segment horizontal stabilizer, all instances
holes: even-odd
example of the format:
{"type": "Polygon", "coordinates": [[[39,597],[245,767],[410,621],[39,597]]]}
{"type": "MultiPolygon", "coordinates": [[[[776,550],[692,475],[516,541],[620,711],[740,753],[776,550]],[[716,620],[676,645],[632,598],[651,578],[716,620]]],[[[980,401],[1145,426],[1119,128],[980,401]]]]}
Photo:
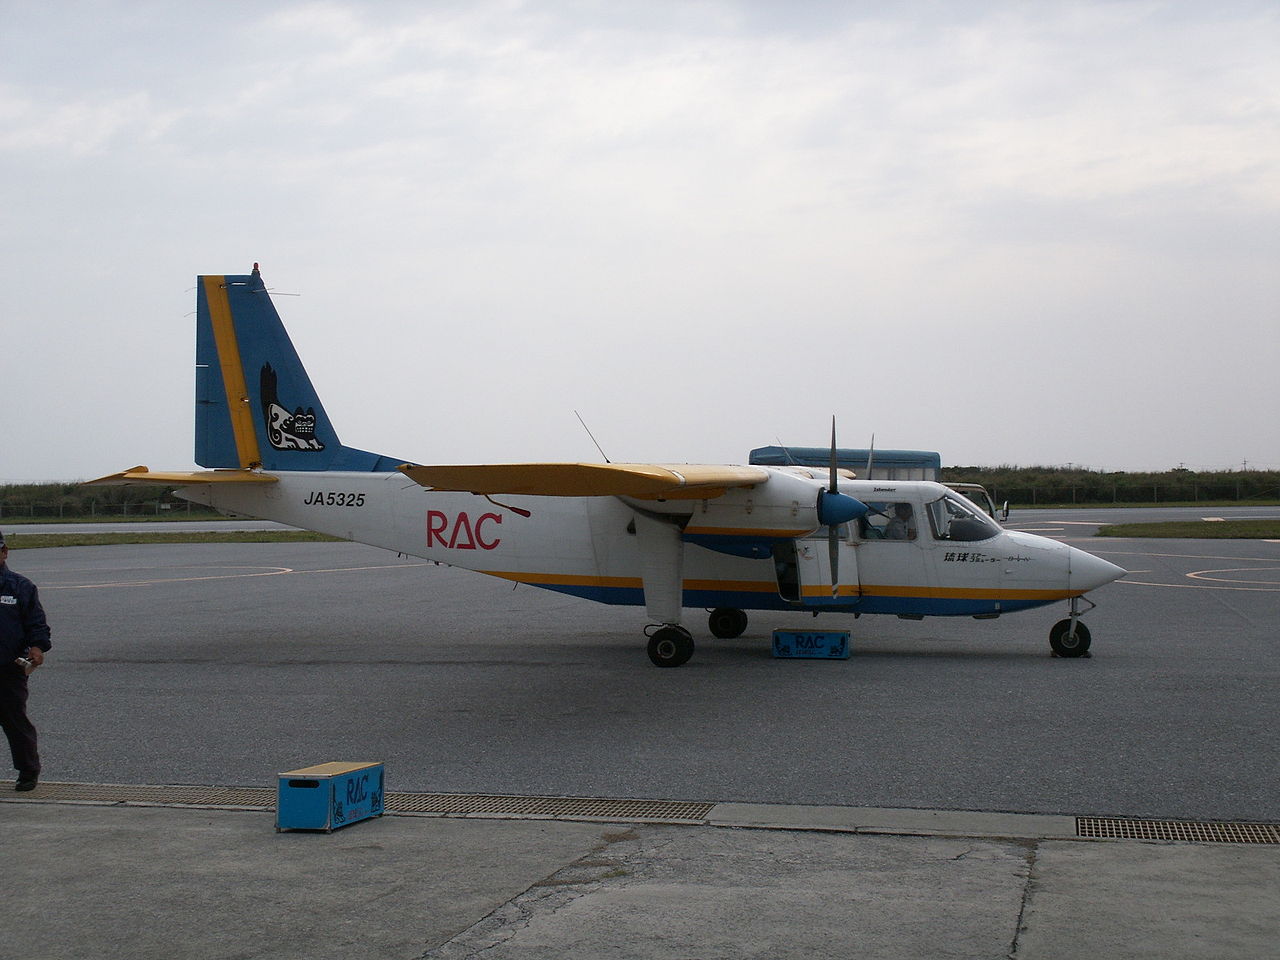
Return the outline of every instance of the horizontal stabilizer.
{"type": "Polygon", "coordinates": [[[566,463],[435,466],[402,465],[398,469],[422,486],[437,490],[486,494],[578,497],[599,496],[624,496],[641,499],[708,499],[722,496],[728,489],[753,486],[768,481],[770,474],[764,468],[744,466],[566,463]]]}
{"type": "Polygon", "coordinates": [[[137,466],[121,472],[86,482],[82,485],[162,485],[167,486],[218,483],[276,483],[277,477],[246,470],[220,470],[185,472],[152,472],[145,466],[137,466]]]}

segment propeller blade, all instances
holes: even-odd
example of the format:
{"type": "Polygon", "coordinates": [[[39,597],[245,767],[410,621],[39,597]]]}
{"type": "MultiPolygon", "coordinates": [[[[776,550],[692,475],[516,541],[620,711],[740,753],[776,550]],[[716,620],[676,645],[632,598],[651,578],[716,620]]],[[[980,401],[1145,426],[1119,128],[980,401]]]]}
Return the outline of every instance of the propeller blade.
{"type": "Polygon", "coordinates": [[[828,527],[828,537],[829,557],[831,572],[831,594],[833,599],[838,599],[839,573],[839,541],[838,526],[834,525],[828,527]]]}
{"type": "MultiPolygon", "coordinates": [[[[828,539],[832,598],[836,599],[838,595],[839,575],[839,555],[838,524],[829,524],[828,529],[828,539]]],[[[829,493],[833,495],[838,494],[837,448],[836,427],[836,418],[833,413],[832,420],[829,480],[829,493]]]]}
{"type": "Polygon", "coordinates": [[[830,455],[829,478],[829,491],[834,494],[838,492],[837,452],[836,429],[836,419],[833,414],[832,421],[831,446],[830,455]]]}
{"type": "Polygon", "coordinates": [[[837,596],[839,581],[839,526],[866,515],[870,509],[867,504],[850,495],[838,493],[838,479],[835,417],[832,418],[832,442],[830,464],[829,489],[819,489],[816,510],[819,523],[828,527],[828,538],[833,598],[837,596]]]}

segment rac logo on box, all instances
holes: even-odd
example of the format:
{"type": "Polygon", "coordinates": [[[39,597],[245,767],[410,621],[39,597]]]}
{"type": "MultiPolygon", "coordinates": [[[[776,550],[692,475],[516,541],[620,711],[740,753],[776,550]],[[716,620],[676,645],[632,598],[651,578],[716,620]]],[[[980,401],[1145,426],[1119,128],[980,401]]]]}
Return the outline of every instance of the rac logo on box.
{"type": "Polygon", "coordinates": [[[369,774],[365,774],[358,779],[353,778],[347,781],[346,790],[347,802],[351,805],[355,805],[363,802],[369,798],[368,784],[369,778],[369,774]]]}
{"type": "Polygon", "coordinates": [[[468,512],[460,512],[454,518],[440,510],[428,510],[426,518],[427,547],[469,550],[494,550],[501,542],[501,538],[496,536],[489,525],[502,523],[502,515],[495,513],[484,513],[473,521],[468,512]]]}

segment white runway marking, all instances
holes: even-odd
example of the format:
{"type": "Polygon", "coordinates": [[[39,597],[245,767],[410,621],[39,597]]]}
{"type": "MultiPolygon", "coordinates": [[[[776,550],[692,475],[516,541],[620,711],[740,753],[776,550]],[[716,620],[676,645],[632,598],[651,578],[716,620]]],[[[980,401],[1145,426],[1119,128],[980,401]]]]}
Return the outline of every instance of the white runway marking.
{"type": "Polygon", "coordinates": [[[199,565],[207,569],[225,569],[254,572],[237,572],[181,577],[166,577],[130,579],[105,582],[50,584],[40,586],[41,591],[81,589],[97,589],[115,587],[137,587],[173,583],[206,581],[300,574],[338,573],[429,566],[430,562],[372,565],[306,570],[284,567],[214,567],[199,565]]]}

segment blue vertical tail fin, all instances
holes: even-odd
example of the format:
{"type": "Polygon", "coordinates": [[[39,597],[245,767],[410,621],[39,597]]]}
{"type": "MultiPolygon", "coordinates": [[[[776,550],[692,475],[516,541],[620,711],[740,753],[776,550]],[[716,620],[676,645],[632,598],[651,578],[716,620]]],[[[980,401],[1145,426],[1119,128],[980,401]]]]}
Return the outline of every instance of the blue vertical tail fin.
{"type": "Polygon", "coordinates": [[[342,445],[299,358],[254,264],[251,275],[197,277],[197,296],[195,461],[207,468],[261,468],[266,470],[391,472],[403,461],[342,445]]]}

